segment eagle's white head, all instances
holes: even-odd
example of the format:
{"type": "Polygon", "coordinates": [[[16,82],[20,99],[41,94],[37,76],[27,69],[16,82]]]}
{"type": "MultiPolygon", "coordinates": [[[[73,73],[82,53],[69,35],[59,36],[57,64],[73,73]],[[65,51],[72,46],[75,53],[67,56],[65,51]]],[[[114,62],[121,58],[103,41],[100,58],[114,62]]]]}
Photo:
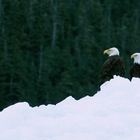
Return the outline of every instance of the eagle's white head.
{"type": "Polygon", "coordinates": [[[134,59],[134,63],[140,64],[140,53],[135,53],[131,55],[131,60],[133,58],[134,59]]]}
{"type": "Polygon", "coordinates": [[[108,54],[108,56],[120,55],[119,54],[119,50],[117,48],[113,47],[114,48],[110,48],[104,51],[104,54],[108,54]]]}

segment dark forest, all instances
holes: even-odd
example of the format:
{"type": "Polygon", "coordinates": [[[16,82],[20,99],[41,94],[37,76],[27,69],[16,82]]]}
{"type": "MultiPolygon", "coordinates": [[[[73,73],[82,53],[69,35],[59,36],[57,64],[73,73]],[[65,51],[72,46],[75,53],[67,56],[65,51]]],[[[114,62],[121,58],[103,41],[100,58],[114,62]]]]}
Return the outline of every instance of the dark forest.
{"type": "Polygon", "coordinates": [[[106,58],[103,54],[103,50],[115,46],[120,50],[120,54],[125,61],[126,71],[125,77],[129,78],[129,70],[132,64],[132,60],[130,59],[130,55],[135,52],[140,52],[140,0],[60,0],[0,0],[0,110],[1,110],[8,106],[18,102],[27,102],[32,106],[37,106],[43,104],[55,104],[65,99],[66,97],[71,96],[77,100],[87,95],[92,96],[99,90],[99,76],[101,67],[106,58]]]}

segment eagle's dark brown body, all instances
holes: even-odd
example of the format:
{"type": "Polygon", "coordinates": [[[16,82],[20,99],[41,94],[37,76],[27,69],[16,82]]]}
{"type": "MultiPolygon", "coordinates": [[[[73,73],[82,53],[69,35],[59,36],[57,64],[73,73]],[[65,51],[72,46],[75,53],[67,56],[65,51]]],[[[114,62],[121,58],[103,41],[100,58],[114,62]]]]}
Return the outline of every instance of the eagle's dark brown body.
{"type": "Polygon", "coordinates": [[[114,75],[124,76],[125,74],[125,69],[124,64],[122,58],[118,55],[113,55],[115,56],[110,56],[105,62],[103,65],[101,72],[100,80],[100,84],[102,84],[107,81],[113,78],[113,74],[114,75]]]}
{"type": "Polygon", "coordinates": [[[131,69],[130,70],[130,77],[132,80],[132,77],[136,77],[140,78],[140,64],[134,63],[131,69]]]}

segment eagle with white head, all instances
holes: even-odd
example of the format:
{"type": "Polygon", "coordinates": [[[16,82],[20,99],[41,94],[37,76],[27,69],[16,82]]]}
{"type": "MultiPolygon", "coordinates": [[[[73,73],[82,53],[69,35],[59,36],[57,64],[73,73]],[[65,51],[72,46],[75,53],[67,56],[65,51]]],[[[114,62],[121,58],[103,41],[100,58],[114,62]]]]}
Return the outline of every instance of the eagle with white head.
{"type": "Polygon", "coordinates": [[[124,63],[122,59],[119,55],[119,50],[115,47],[111,48],[110,48],[104,51],[105,52],[103,53],[108,55],[108,58],[104,63],[102,67],[100,78],[100,84],[102,84],[107,81],[108,81],[113,78],[114,75],[118,75],[123,77],[125,74],[125,70],[124,63]]]}

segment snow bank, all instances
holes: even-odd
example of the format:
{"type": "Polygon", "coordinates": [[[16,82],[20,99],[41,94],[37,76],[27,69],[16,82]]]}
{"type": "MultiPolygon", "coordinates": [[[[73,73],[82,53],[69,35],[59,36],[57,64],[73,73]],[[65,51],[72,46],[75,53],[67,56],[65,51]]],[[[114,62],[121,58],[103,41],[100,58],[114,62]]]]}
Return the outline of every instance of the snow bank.
{"type": "Polygon", "coordinates": [[[0,114],[0,139],[3,140],[140,140],[140,85],[140,79],[134,77],[131,82],[127,79],[115,76],[113,79],[105,83],[101,86],[101,90],[95,96],[91,97],[85,97],[78,101],[75,100],[71,97],[69,97],[62,102],[56,105],[52,105],[36,107],[32,108],[26,103],[18,103],[3,110],[0,114]]]}

